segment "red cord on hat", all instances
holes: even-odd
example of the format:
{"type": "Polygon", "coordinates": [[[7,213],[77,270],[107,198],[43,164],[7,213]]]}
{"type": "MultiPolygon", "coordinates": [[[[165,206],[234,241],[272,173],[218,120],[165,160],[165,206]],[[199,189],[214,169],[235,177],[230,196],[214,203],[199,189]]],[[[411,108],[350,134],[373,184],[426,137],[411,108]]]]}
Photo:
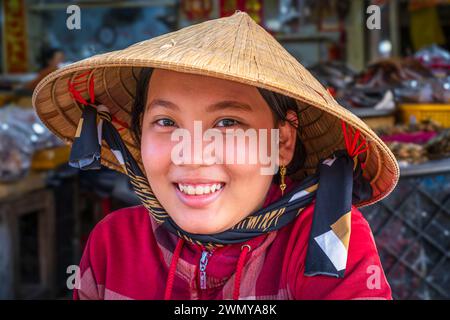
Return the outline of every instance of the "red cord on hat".
{"type": "MultiPolygon", "coordinates": [[[[83,105],[89,105],[96,108],[95,101],[94,79],[94,75],[93,73],[89,80],[88,89],[78,89],[74,86],[86,83],[84,80],[76,82],[68,80],[68,90],[72,96],[75,100],[83,105]],[[80,93],[88,91],[90,102],[87,101],[80,93]]],[[[122,127],[117,130],[120,131],[124,129],[128,129],[128,124],[125,122],[120,120],[113,115],[111,115],[111,121],[120,125],[122,127]]],[[[93,71],[88,71],[81,74],[73,78],[77,80],[83,77],[90,75],[93,71]]]]}
{"type": "MultiPolygon", "coordinates": [[[[355,133],[350,125],[349,128],[349,134],[347,131],[346,124],[342,119],[341,121],[342,129],[344,137],[346,148],[348,153],[351,158],[355,158],[359,155],[367,151],[368,149],[367,141],[361,135],[357,128],[355,133]],[[361,141],[357,147],[358,140],[361,136],[361,141]],[[351,140],[351,136],[353,136],[353,140],[351,140]]],[[[361,168],[365,169],[364,168],[366,164],[367,159],[361,164],[361,168]]]]}

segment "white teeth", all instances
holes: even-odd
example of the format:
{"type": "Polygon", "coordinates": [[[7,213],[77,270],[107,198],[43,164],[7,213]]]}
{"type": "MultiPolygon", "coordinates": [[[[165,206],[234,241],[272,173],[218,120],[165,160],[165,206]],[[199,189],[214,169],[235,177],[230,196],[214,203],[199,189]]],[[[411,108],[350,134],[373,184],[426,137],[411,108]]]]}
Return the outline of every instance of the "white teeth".
{"type": "Polygon", "coordinates": [[[203,187],[201,186],[197,186],[195,189],[195,194],[198,195],[202,195],[203,193],[203,187]]]}
{"type": "Polygon", "coordinates": [[[191,195],[199,195],[213,193],[219,190],[223,187],[223,185],[219,183],[210,185],[200,185],[194,186],[195,185],[180,184],[179,182],[178,186],[180,191],[186,194],[191,195]]]}

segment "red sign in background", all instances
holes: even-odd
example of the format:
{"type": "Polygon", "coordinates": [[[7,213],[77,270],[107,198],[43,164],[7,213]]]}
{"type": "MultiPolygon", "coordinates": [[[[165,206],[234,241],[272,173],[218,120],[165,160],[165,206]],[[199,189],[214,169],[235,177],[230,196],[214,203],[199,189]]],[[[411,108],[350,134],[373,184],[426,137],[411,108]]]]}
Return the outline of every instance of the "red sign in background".
{"type": "Polygon", "coordinates": [[[3,0],[4,24],[3,28],[4,36],[4,44],[3,42],[4,51],[5,73],[21,73],[29,71],[28,70],[27,37],[25,7],[24,0],[3,0]]]}

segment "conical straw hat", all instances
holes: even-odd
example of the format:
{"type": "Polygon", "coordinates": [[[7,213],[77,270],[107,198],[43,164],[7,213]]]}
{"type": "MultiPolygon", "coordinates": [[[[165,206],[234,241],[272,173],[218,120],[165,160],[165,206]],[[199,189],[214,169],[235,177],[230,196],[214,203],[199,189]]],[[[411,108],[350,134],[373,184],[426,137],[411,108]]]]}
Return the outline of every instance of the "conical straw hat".
{"type": "MultiPolygon", "coordinates": [[[[299,126],[301,138],[305,146],[307,154],[305,166],[291,177],[298,180],[315,172],[318,161],[331,155],[333,151],[346,148],[341,123],[341,119],[349,126],[360,131],[362,137],[366,139],[368,146],[364,177],[370,180],[373,191],[373,197],[356,205],[361,207],[375,202],[385,197],[393,190],[399,179],[399,169],[395,157],[384,143],[366,124],[353,114],[339,105],[318,81],[268,33],[246,13],[238,11],[230,17],[215,19],[194,25],[135,44],[125,49],[97,55],[69,65],[50,74],[39,83],[33,94],[33,105],[40,118],[51,131],[67,142],[72,142],[81,113],[76,101],[68,91],[68,82],[89,70],[95,79],[95,96],[98,101],[108,106],[115,117],[129,124],[137,79],[141,67],[159,68],[226,79],[271,90],[296,99],[300,113],[299,126]]],[[[140,146],[134,144],[130,130],[126,129],[120,131],[122,138],[139,165],[143,168],[140,153],[140,146]]],[[[102,163],[108,167],[123,172],[122,168],[105,143],[102,147],[102,163]]]]}

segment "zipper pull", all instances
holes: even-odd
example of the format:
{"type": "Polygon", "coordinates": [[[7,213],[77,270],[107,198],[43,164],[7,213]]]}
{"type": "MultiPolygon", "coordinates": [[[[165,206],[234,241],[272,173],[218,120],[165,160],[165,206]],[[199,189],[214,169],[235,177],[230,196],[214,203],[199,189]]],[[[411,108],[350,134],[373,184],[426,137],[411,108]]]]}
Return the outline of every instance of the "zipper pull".
{"type": "Polygon", "coordinates": [[[210,252],[203,250],[201,255],[200,262],[200,286],[201,289],[206,289],[206,267],[208,263],[208,260],[212,254],[212,251],[210,252]]]}

